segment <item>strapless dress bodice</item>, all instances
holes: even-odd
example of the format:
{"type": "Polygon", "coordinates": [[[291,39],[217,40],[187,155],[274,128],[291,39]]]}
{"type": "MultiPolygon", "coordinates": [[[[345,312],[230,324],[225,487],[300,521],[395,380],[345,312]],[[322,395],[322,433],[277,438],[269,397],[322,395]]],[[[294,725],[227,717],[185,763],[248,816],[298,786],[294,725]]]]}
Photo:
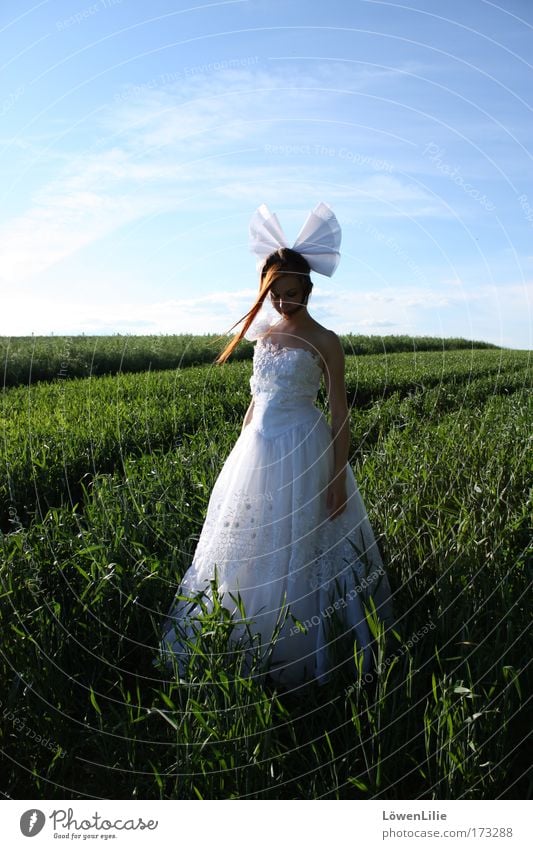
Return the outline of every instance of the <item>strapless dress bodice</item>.
{"type": "Polygon", "coordinates": [[[276,436],[289,428],[317,422],[324,416],[315,405],[322,373],[319,355],[310,350],[299,347],[282,346],[261,338],[257,342],[254,350],[253,373],[250,379],[250,386],[254,401],[253,417],[250,423],[252,430],[259,431],[265,436],[276,436]]]}

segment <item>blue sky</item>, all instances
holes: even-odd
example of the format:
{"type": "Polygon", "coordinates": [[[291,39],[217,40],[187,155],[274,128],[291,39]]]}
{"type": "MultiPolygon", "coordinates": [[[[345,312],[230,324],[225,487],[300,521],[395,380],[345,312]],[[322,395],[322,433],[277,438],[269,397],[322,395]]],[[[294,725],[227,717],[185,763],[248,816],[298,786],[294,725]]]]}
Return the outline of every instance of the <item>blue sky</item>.
{"type": "Polygon", "coordinates": [[[533,65],[533,0],[408,1],[346,0],[236,0],[206,3],[163,0],[43,0],[3,0],[0,9],[1,64],[0,90],[0,335],[224,332],[247,311],[257,290],[255,260],[248,247],[248,222],[263,201],[277,214],[291,245],[308,213],[320,200],[331,204],[343,228],[342,259],[333,279],[317,275],[309,309],[317,320],[339,333],[459,335],[512,347],[531,348],[533,323],[533,65]]]}

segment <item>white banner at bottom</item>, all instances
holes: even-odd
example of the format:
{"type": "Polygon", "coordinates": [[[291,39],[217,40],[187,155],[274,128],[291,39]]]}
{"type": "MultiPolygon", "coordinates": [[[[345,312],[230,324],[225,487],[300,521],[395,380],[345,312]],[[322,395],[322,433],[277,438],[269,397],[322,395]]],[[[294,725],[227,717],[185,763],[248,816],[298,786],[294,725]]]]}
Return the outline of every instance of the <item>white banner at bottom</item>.
{"type": "Polygon", "coordinates": [[[509,800],[439,801],[324,801],[318,800],[240,801],[62,800],[57,801],[10,800],[2,804],[3,842],[5,846],[47,847],[70,843],[113,846],[117,849],[140,846],[191,847],[222,849],[257,849],[293,846],[332,846],[337,839],[347,848],[422,846],[424,841],[437,846],[503,846],[509,849],[523,849],[533,844],[526,834],[532,830],[526,824],[527,802],[509,800]]]}

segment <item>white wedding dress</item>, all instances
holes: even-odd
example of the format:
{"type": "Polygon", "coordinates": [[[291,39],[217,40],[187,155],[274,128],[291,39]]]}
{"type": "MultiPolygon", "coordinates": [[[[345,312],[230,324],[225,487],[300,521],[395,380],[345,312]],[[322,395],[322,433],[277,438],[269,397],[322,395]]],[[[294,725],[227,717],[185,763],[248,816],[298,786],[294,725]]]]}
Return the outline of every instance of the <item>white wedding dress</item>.
{"type": "MultiPolygon", "coordinates": [[[[282,347],[260,337],[254,349],[253,373],[250,383],[254,401],[253,416],[235,443],[212,490],[205,520],[192,563],[183,578],[177,595],[192,597],[204,590],[210,600],[210,582],[216,574],[223,605],[233,614],[235,639],[252,632],[268,660],[268,674],[279,684],[293,686],[313,678],[324,684],[335,662],[330,626],[335,619],[364,652],[363,672],[370,670],[372,638],[362,605],[372,596],[378,615],[388,627],[393,623],[389,583],[351,467],[346,466],[347,506],[342,514],[330,521],[326,509],[327,490],[334,467],[334,452],[330,428],[322,412],[315,405],[322,373],[319,356],[302,347],[282,347]],[[241,594],[249,630],[242,623],[242,616],[231,596],[241,594]]],[[[199,604],[181,599],[174,602],[165,625],[161,646],[162,661],[170,670],[176,660],[181,677],[186,678],[188,649],[184,640],[194,640],[199,604]]]]}

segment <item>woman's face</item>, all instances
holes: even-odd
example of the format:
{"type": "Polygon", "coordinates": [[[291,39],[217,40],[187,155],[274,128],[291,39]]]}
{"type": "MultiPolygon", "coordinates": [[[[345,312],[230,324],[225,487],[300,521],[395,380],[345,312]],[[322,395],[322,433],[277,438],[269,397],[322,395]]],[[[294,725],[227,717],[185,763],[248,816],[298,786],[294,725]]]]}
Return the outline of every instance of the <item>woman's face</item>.
{"type": "Polygon", "coordinates": [[[277,312],[285,317],[289,317],[302,308],[304,300],[304,287],[301,276],[288,274],[276,279],[270,289],[270,296],[272,305],[277,312]]]}

